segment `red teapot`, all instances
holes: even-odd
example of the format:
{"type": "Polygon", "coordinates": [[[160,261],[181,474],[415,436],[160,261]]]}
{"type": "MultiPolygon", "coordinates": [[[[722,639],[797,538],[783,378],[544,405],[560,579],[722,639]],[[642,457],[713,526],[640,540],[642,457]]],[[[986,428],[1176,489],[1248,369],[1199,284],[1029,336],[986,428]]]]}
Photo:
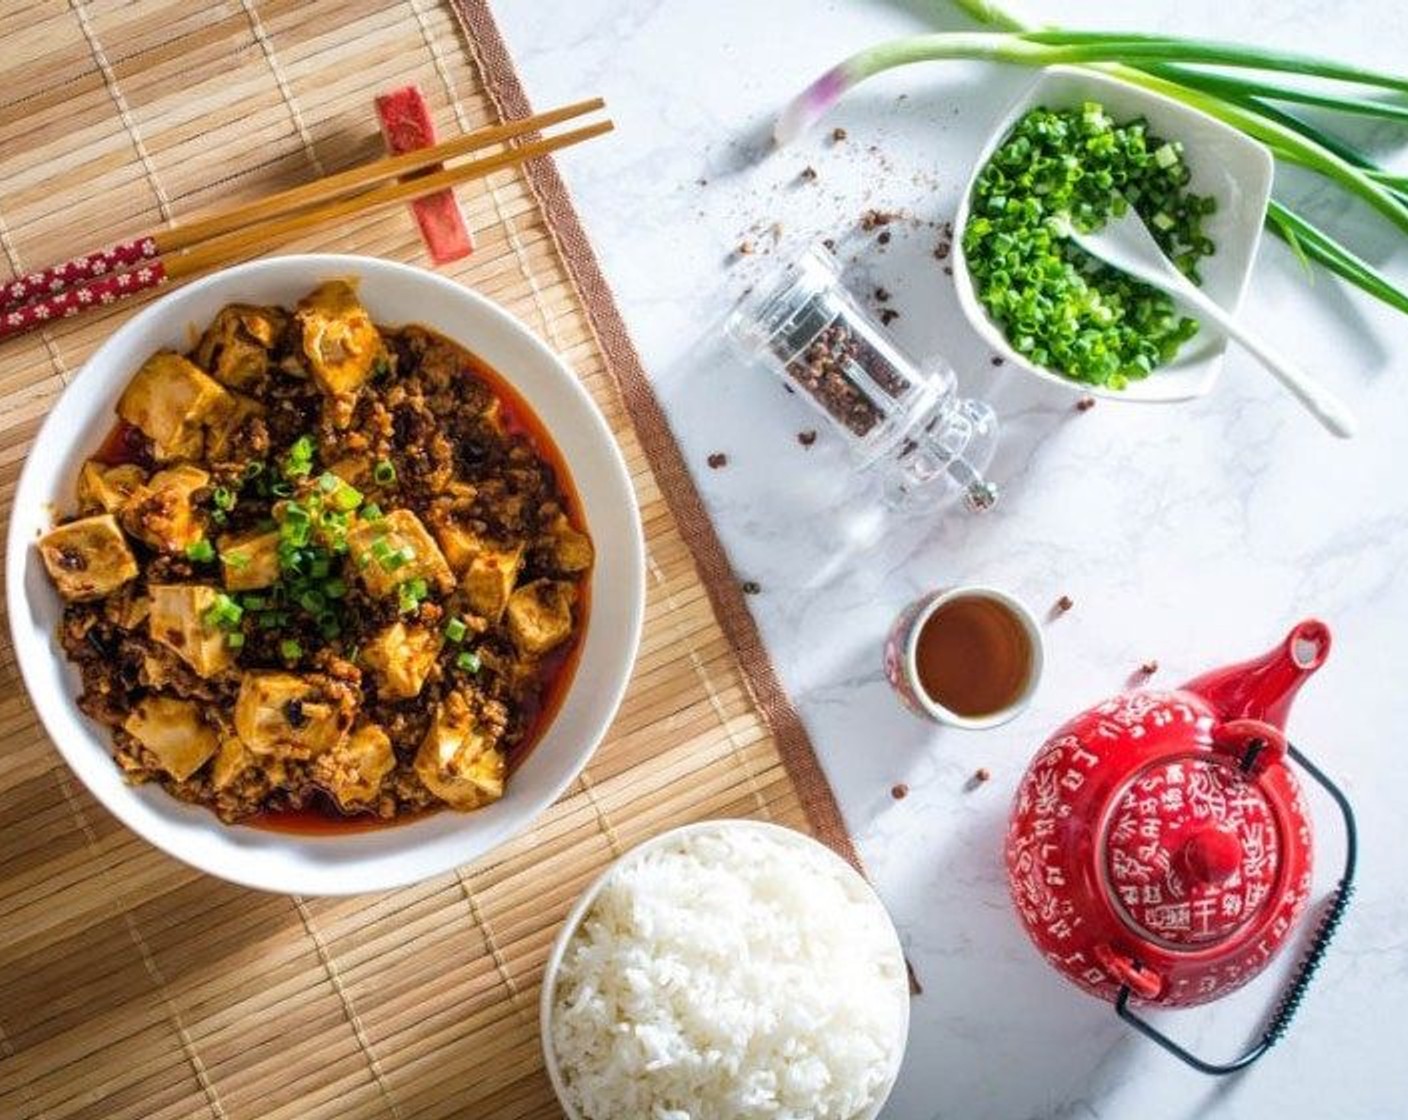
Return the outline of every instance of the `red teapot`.
{"type": "Polygon", "coordinates": [[[1010,891],[1028,934],[1048,962],[1085,990],[1115,1003],[1119,1016],[1198,1070],[1219,1075],[1249,1066],[1283,1035],[1349,901],[1356,850],[1353,812],[1341,791],[1286,740],[1283,727],[1294,695],[1330,652],[1330,632],[1323,623],[1309,619],[1296,626],[1279,646],[1259,658],[1205,674],[1172,691],[1142,690],[1124,694],[1091,708],[1061,727],[1038,752],[1018,787],[1005,845],[1010,891]],[[1256,976],[1286,943],[1308,900],[1312,878],[1312,828],[1291,761],[1329,792],[1343,815],[1348,837],[1346,867],[1299,968],[1257,1043],[1233,1062],[1213,1063],[1197,1058],[1138,1015],[1132,1004],[1182,1008],[1217,999],[1256,976]]]}

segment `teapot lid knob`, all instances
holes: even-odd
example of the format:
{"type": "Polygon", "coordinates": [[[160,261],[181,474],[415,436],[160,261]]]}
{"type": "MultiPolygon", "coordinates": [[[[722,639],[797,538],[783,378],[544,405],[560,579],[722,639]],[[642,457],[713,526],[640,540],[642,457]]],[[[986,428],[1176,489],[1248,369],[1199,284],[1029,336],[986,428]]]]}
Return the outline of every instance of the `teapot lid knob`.
{"type": "Polygon", "coordinates": [[[1241,866],[1244,852],[1241,843],[1233,832],[1213,825],[1208,825],[1197,830],[1186,840],[1181,850],[1184,866],[1195,881],[1211,886],[1223,883],[1241,866]]]}

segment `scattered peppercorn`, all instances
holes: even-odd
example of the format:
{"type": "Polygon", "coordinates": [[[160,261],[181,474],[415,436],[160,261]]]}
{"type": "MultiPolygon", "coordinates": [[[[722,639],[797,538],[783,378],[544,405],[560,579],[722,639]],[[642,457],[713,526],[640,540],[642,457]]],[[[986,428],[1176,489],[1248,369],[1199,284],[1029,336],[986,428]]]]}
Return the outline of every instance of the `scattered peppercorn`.
{"type": "Polygon", "coordinates": [[[893,212],[871,208],[864,212],[860,219],[860,225],[863,231],[869,232],[887,226],[895,220],[899,215],[893,212]]]}
{"type": "Polygon", "coordinates": [[[816,430],[812,429],[800,431],[797,435],[798,442],[804,447],[810,448],[816,442],[817,436],[816,430]]]}
{"type": "Polygon", "coordinates": [[[874,292],[874,298],[879,302],[888,302],[891,298],[891,294],[887,289],[882,286],[878,286],[874,292]]]}
{"type": "Polygon", "coordinates": [[[832,238],[826,238],[822,240],[823,247],[829,252],[834,254],[836,249],[836,241],[832,238]]]}
{"type": "Polygon", "coordinates": [[[892,788],[890,792],[893,799],[897,800],[901,800],[905,798],[909,791],[908,786],[904,783],[897,783],[892,788]]]}
{"type": "Polygon", "coordinates": [[[991,773],[989,769],[985,767],[981,767],[974,772],[973,781],[977,784],[981,784],[987,782],[991,777],[991,773]]]}
{"type": "Polygon", "coordinates": [[[845,141],[849,137],[845,128],[837,127],[832,130],[831,136],[833,143],[840,143],[845,141]]]}
{"type": "Polygon", "coordinates": [[[815,181],[818,177],[818,173],[814,167],[808,165],[801,170],[799,178],[805,181],[815,181]]]}
{"type": "Polygon", "coordinates": [[[1140,665],[1140,672],[1145,676],[1151,676],[1157,672],[1159,667],[1159,661],[1151,659],[1140,665]]]}
{"type": "Polygon", "coordinates": [[[877,243],[883,246],[889,244],[892,236],[891,232],[887,229],[880,232],[877,237],[877,243]]]}
{"type": "Polygon", "coordinates": [[[710,453],[707,459],[708,466],[712,469],[719,469],[727,465],[728,460],[727,455],[721,452],[710,453]]]}
{"type": "Polygon", "coordinates": [[[1055,604],[1058,611],[1062,613],[1070,611],[1074,605],[1073,600],[1069,595],[1062,595],[1055,604]]]}
{"type": "Polygon", "coordinates": [[[1000,356],[995,355],[989,360],[994,367],[999,367],[1005,364],[1005,359],[1000,356]]]}
{"type": "Polygon", "coordinates": [[[751,580],[747,580],[742,583],[741,588],[742,592],[746,595],[758,595],[761,591],[761,587],[758,582],[751,580]]]}
{"type": "Polygon", "coordinates": [[[887,326],[900,316],[900,312],[892,308],[886,307],[879,309],[878,314],[883,325],[887,326]]]}
{"type": "Polygon", "coordinates": [[[1089,396],[1082,396],[1076,403],[1075,407],[1078,412],[1085,412],[1095,407],[1096,402],[1094,397],[1089,396]]]}

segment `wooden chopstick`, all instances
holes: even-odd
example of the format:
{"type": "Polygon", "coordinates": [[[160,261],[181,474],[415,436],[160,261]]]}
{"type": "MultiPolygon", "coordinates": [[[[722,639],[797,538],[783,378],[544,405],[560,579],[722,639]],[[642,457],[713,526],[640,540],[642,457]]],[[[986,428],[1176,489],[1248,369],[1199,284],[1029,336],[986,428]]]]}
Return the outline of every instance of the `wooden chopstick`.
{"type": "Polygon", "coordinates": [[[158,230],[151,235],[161,253],[188,247],[229,231],[304,206],[320,204],[333,197],[367,189],[385,181],[397,179],[478,150],[604,108],[604,99],[594,98],[522,119],[481,129],[429,147],[359,166],[168,229],[158,230]]]}
{"type": "Polygon", "coordinates": [[[246,203],[239,204],[170,228],[163,228],[55,266],[19,276],[0,287],[0,313],[17,309],[33,300],[43,300],[86,280],[104,277],[279,214],[322,203],[340,195],[367,190],[383,182],[406,176],[495,144],[505,142],[605,107],[602,98],[593,98],[521,119],[479,129],[433,146],[362,165],[246,203]]]}
{"type": "Polygon", "coordinates": [[[610,132],[615,127],[611,121],[604,121],[549,138],[525,144],[501,153],[410,180],[392,183],[343,199],[338,199],[291,214],[249,226],[209,240],[177,254],[163,258],[167,277],[179,278],[260,250],[273,243],[339,218],[395,203],[408,201],[469,180],[484,177],[494,172],[610,132]]]}
{"type": "MultiPolygon", "coordinates": [[[[300,209],[274,214],[164,255],[157,249],[154,237],[128,242],[40,273],[28,277],[53,276],[53,282],[24,302],[0,308],[0,340],[100,305],[107,305],[168,281],[260,252],[276,242],[338,218],[413,199],[525,162],[611,131],[614,123],[607,120],[408,180],[385,182],[382,172],[358,181],[362,183],[383,183],[344,197],[347,179],[315,193],[297,187],[300,209]],[[82,263],[92,267],[87,275],[71,276],[71,266],[82,263]]],[[[580,115],[575,105],[541,116],[580,115]]],[[[419,162],[440,147],[409,153],[419,162]]],[[[404,173],[403,155],[371,166],[393,163],[404,173]]],[[[20,280],[6,286],[10,296],[23,286],[20,280]]],[[[482,130],[472,150],[485,144],[482,130]]],[[[469,142],[469,135],[449,143],[469,142]]],[[[336,180],[349,173],[327,178],[336,180]]]]}

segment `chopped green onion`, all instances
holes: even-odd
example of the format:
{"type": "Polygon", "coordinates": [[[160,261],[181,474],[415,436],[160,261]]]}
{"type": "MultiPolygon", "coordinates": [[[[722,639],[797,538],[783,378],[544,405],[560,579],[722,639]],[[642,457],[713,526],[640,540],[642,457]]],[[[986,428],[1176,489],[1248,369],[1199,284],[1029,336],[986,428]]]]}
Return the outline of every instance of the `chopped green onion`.
{"type": "Polygon", "coordinates": [[[402,583],[397,587],[399,609],[401,614],[412,613],[429,594],[427,582],[422,578],[416,577],[402,583]]]}
{"type": "Polygon", "coordinates": [[[267,605],[267,601],[264,596],[251,594],[246,594],[242,600],[242,604],[245,609],[255,611],[264,609],[267,605]]]}
{"type": "Polygon", "coordinates": [[[285,478],[292,479],[307,476],[311,471],[315,448],[312,437],[304,434],[294,441],[285,456],[282,467],[285,478]]]}
{"type": "Polygon", "coordinates": [[[361,512],[361,516],[363,520],[369,521],[377,521],[382,519],[384,515],[379,505],[373,502],[363,505],[361,512]]]}
{"type": "Polygon", "coordinates": [[[296,639],[288,638],[281,640],[279,647],[281,656],[286,660],[291,661],[295,661],[301,657],[302,653],[302,648],[300,643],[296,639]]]}
{"type": "Polygon", "coordinates": [[[215,550],[209,539],[202,538],[188,545],[185,550],[187,558],[198,563],[207,563],[215,558],[215,550]]]}
{"type": "Polygon", "coordinates": [[[379,355],[374,361],[372,365],[372,374],[373,378],[378,378],[386,376],[390,372],[391,366],[389,360],[383,355],[379,355]]]}
{"type": "Polygon", "coordinates": [[[299,605],[305,610],[312,614],[316,614],[325,608],[326,602],[325,596],[317,590],[310,589],[301,593],[298,598],[299,605]]]}
{"type": "Polygon", "coordinates": [[[229,633],[226,637],[226,642],[229,648],[234,649],[239,649],[243,647],[245,643],[245,635],[240,631],[236,631],[229,633]]]}
{"type": "Polygon", "coordinates": [[[467,628],[464,622],[460,618],[452,617],[447,623],[444,630],[445,637],[450,641],[457,643],[462,641],[467,632],[467,628]]]}
{"type": "Polygon", "coordinates": [[[317,480],[318,489],[326,494],[330,494],[337,490],[343,481],[335,474],[329,471],[325,471],[317,480]]]}
{"type": "Polygon", "coordinates": [[[242,475],[245,481],[250,481],[256,478],[263,473],[265,466],[264,462],[259,460],[254,460],[247,464],[242,475]]]}
{"type": "Polygon", "coordinates": [[[332,578],[323,586],[323,591],[327,598],[334,600],[344,598],[348,590],[345,581],[340,578],[332,578]]]}
{"type": "Polygon", "coordinates": [[[247,568],[251,562],[251,558],[247,553],[237,550],[220,553],[220,558],[223,564],[234,570],[239,571],[247,568]]]}
{"type": "Polygon", "coordinates": [[[204,612],[203,621],[207,626],[219,629],[229,630],[239,625],[244,613],[243,607],[230,596],[222,592],[217,594],[211,606],[204,612]]]}
{"type": "Polygon", "coordinates": [[[396,481],[397,473],[394,464],[388,460],[379,460],[373,468],[373,478],[376,483],[383,486],[390,485],[396,481]]]}
{"type": "Polygon", "coordinates": [[[271,484],[269,488],[271,493],[274,497],[283,498],[291,496],[293,492],[293,487],[287,482],[279,481],[271,484]]]}
{"type": "Polygon", "coordinates": [[[1165,251],[1197,283],[1197,262],[1213,248],[1201,225],[1209,200],[1187,192],[1189,173],[1178,159],[1178,145],[1150,137],[1142,120],[1117,123],[1092,102],[1079,110],[1034,109],[1021,118],[981,171],[973,189],[973,215],[962,232],[963,248],[981,303],[1016,351],[1077,381],[1117,389],[1148,375],[1159,365],[1170,360],[1197,329],[1197,322],[1178,313],[1172,298],[1088,256],[1070,237],[1071,230],[1092,231],[1133,204],[1165,251]]]}
{"type": "Polygon", "coordinates": [[[212,501],[217,510],[227,511],[233,508],[237,501],[237,496],[233,491],[223,486],[216,486],[212,492],[212,501]]]}
{"type": "Polygon", "coordinates": [[[478,655],[471,651],[462,651],[456,656],[455,663],[460,669],[470,673],[477,673],[481,667],[481,661],[478,655]]]}
{"type": "Polygon", "coordinates": [[[335,508],[345,516],[358,508],[362,503],[364,496],[359,490],[346,483],[341,483],[340,487],[331,495],[330,499],[335,508]]]}

